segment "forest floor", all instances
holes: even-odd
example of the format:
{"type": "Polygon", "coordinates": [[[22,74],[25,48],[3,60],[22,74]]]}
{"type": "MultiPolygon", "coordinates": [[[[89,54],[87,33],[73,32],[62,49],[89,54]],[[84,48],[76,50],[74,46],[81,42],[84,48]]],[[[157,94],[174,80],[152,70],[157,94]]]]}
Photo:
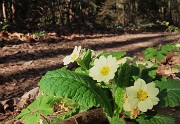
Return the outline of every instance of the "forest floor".
{"type": "Polygon", "coordinates": [[[122,33],[91,33],[87,33],[64,35],[59,34],[55,33],[48,33],[44,36],[38,39],[37,37],[35,38],[31,35],[26,35],[18,33],[7,33],[1,32],[0,41],[0,101],[2,101],[22,96],[26,92],[36,87],[38,83],[41,78],[47,71],[62,67],[62,61],[64,57],[72,52],[75,46],[82,46],[82,48],[88,48],[96,51],[94,52],[109,51],[109,52],[116,51],[126,51],[128,56],[139,55],[137,56],[142,56],[142,51],[146,48],[152,46],[160,46],[167,43],[172,43],[177,42],[180,38],[180,34],[173,33],[157,32],[144,32],[122,33]]]}

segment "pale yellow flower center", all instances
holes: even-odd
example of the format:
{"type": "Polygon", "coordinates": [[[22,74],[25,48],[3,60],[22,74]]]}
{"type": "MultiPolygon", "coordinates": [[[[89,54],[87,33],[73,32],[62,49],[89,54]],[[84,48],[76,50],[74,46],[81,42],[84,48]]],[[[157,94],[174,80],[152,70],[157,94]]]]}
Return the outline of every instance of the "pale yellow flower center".
{"type": "Polygon", "coordinates": [[[141,89],[139,89],[139,91],[137,93],[137,97],[140,101],[144,101],[147,97],[148,98],[147,92],[141,89]]]}
{"type": "Polygon", "coordinates": [[[122,59],[123,58],[120,57],[116,58],[117,61],[122,60],[122,59]]]}
{"type": "Polygon", "coordinates": [[[77,54],[74,54],[71,56],[71,60],[75,60],[77,58],[77,54]]]}
{"type": "Polygon", "coordinates": [[[100,75],[107,76],[109,74],[110,70],[109,66],[103,66],[100,72],[102,74],[100,75]]]}

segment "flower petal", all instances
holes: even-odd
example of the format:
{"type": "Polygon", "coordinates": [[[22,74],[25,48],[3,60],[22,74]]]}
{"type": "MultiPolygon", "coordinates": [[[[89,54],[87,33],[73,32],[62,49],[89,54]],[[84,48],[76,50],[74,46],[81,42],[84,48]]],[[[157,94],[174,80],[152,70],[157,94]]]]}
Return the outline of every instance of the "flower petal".
{"type": "Polygon", "coordinates": [[[158,99],[160,98],[154,97],[149,97],[149,98],[153,103],[153,105],[157,105],[160,100],[158,99]]]}
{"type": "Polygon", "coordinates": [[[128,100],[129,105],[130,104],[133,109],[136,109],[138,105],[139,101],[138,99],[133,97],[129,97],[128,100]]]}
{"type": "Polygon", "coordinates": [[[159,94],[159,89],[157,88],[155,88],[155,83],[149,83],[145,86],[144,90],[148,93],[148,96],[157,96],[158,92],[159,94]]]}
{"type": "Polygon", "coordinates": [[[128,100],[125,100],[125,104],[124,102],[123,107],[124,111],[131,111],[132,109],[129,103],[128,104],[128,100]]]}
{"type": "Polygon", "coordinates": [[[68,65],[71,61],[70,56],[66,56],[63,60],[63,64],[66,65],[68,65]]]}
{"type": "Polygon", "coordinates": [[[139,79],[136,80],[134,84],[135,89],[139,90],[140,89],[144,89],[144,88],[146,84],[144,80],[139,78],[139,79]]]}
{"type": "Polygon", "coordinates": [[[150,99],[146,99],[148,100],[141,101],[138,103],[138,107],[140,111],[145,112],[149,109],[152,109],[153,105],[153,103],[150,99]]]}
{"type": "Polygon", "coordinates": [[[131,87],[126,88],[127,95],[131,97],[137,97],[137,90],[133,87],[135,86],[131,86],[131,87]]]}

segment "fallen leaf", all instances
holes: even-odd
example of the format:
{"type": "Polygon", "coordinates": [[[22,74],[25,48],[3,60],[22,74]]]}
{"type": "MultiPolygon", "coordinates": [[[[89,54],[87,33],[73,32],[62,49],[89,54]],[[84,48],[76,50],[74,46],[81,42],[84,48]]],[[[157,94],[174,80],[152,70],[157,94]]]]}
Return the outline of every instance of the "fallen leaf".
{"type": "Polygon", "coordinates": [[[175,68],[170,67],[172,66],[166,65],[160,65],[157,70],[157,74],[164,76],[167,78],[174,74],[179,73],[179,70],[175,68]]]}
{"type": "Polygon", "coordinates": [[[180,54],[174,53],[175,52],[170,52],[166,55],[165,60],[163,63],[163,64],[176,65],[180,65],[180,54]]]}
{"type": "Polygon", "coordinates": [[[19,102],[17,104],[17,108],[20,109],[21,109],[28,105],[35,99],[39,92],[39,87],[37,87],[33,89],[26,93],[21,97],[19,102]]]}

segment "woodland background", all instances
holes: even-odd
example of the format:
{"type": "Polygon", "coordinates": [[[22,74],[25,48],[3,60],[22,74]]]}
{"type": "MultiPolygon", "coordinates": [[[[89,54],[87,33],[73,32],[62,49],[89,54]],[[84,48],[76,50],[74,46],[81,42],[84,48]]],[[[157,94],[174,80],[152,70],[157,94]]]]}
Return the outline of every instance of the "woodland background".
{"type": "Polygon", "coordinates": [[[52,29],[56,26],[68,28],[73,29],[71,28],[77,29],[75,28],[82,29],[111,29],[109,28],[118,29],[122,29],[130,27],[135,27],[139,28],[146,27],[152,27],[157,28],[157,25],[162,24],[163,21],[167,22],[171,25],[178,26],[180,27],[180,0],[0,0],[0,19],[1,25],[6,24],[10,25],[12,29],[20,30],[24,29],[29,30],[48,29],[52,28],[52,29]]]}

